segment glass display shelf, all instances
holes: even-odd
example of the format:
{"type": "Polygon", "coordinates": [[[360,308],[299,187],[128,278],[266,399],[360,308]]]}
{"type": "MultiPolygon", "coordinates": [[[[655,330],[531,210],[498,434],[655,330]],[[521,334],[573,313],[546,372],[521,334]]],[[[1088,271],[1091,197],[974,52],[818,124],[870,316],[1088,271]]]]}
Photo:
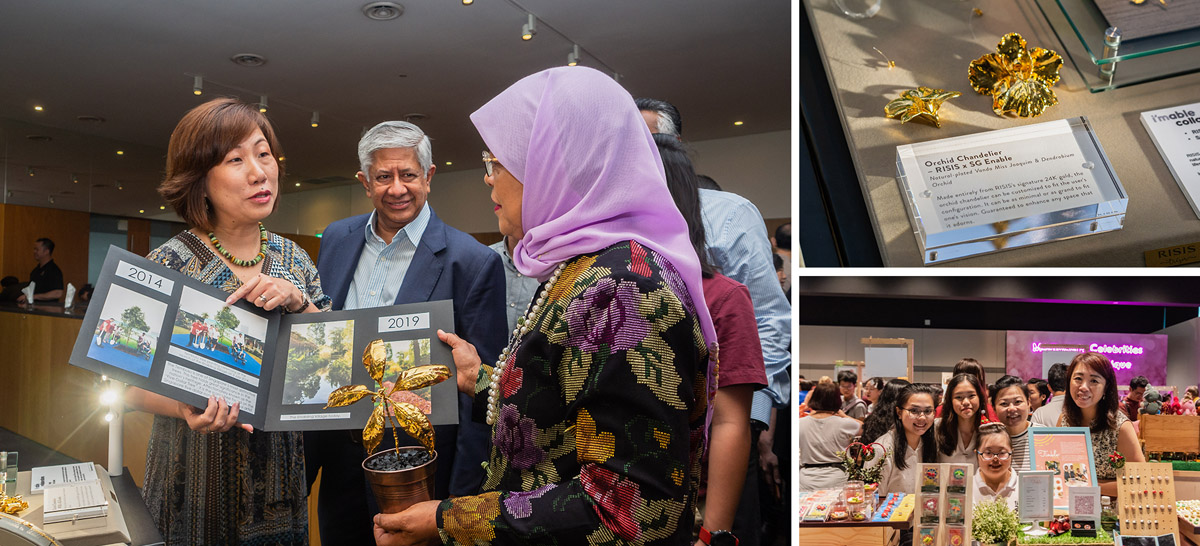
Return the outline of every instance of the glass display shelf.
{"type": "Polygon", "coordinates": [[[1161,35],[1117,42],[1113,48],[1114,40],[1105,38],[1109,23],[1093,0],[1034,0],[1066,49],[1066,53],[1090,91],[1094,93],[1200,71],[1200,50],[1193,49],[1200,45],[1200,28],[1187,29],[1161,35]]]}

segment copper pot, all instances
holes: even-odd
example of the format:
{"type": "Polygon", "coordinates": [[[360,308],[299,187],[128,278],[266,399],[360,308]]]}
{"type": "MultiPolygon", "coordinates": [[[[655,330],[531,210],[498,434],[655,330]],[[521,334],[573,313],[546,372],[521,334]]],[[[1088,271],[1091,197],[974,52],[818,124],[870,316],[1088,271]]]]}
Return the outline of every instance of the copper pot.
{"type": "Polygon", "coordinates": [[[376,453],[366,458],[361,465],[370,484],[382,513],[398,513],[416,503],[433,499],[434,495],[434,478],[437,456],[436,451],[431,451],[432,458],[426,463],[419,466],[396,471],[381,471],[368,468],[367,462],[393,451],[408,450],[425,450],[425,447],[414,446],[394,448],[376,453]]]}

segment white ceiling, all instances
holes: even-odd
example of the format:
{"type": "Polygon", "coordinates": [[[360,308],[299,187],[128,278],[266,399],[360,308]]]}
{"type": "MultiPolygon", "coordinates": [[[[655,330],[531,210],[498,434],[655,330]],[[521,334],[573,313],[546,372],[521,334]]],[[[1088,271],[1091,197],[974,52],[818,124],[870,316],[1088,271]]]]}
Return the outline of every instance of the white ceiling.
{"type": "Polygon", "coordinates": [[[682,111],[685,140],[707,140],[790,128],[791,2],[780,0],[478,0],[466,7],[457,0],[402,0],[404,15],[393,21],[372,21],[361,13],[366,0],[39,0],[2,2],[0,10],[0,164],[4,164],[4,202],[134,216],[157,213],[161,201],[152,189],[160,181],[169,134],[184,111],[217,95],[235,95],[253,103],[264,93],[287,159],[286,192],[350,182],[357,168],[354,147],[364,127],[416,113],[427,117],[416,121],[434,140],[434,157],[440,172],[477,168],[481,142],[467,116],[512,82],[542,69],[565,64],[572,42],[584,49],[581,64],[614,74],[633,95],[668,99],[682,111]],[[231,55],[252,52],[266,57],[266,65],[252,69],[234,64],[231,55]],[[520,29],[530,11],[538,17],[538,34],[529,42],[519,40],[520,29]],[[204,76],[204,95],[193,96],[191,73],[204,76]],[[313,109],[320,112],[320,127],[308,126],[313,109]],[[79,121],[78,116],[99,116],[103,123],[79,121]],[[50,136],[50,141],[30,140],[33,135],[50,136]]]}

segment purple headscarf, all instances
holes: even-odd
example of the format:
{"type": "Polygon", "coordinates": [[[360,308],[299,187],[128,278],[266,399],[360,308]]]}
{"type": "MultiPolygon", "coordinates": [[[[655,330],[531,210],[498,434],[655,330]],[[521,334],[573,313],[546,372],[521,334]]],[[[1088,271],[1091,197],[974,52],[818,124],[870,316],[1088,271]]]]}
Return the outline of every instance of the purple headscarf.
{"type": "MultiPolygon", "coordinates": [[[[667,187],[663,164],[649,129],[629,93],[607,75],[588,67],[555,67],[521,79],[469,116],[491,152],[516,179],[523,183],[522,214],[523,238],[514,246],[513,261],[520,273],[545,281],[558,263],[632,239],[665,257],[682,276],[697,313],[705,341],[711,349],[717,338],[703,294],[699,262],[688,236],[688,228],[667,187]]],[[[713,377],[709,364],[710,391],[713,377]]]]}

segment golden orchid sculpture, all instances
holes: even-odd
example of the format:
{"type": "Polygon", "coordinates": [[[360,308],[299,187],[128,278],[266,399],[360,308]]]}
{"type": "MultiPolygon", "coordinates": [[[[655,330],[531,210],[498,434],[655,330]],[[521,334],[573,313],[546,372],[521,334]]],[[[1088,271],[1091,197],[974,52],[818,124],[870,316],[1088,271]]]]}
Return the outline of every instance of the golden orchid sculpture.
{"type": "Polygon", "coordinates": [[[889,102],[885,107],[885,113],[888,117],[900,119],[903,124],[914,119],[926,122],[936,127],[940,127],[938,112],[943,102],[951,98],[958,97],[962,93],[955,91],[947,91],[940,89],[934,89],[922,86],[916,89],[904,91],[900,97],[889,102]]]}
{"type": "Polygon", "coordinates": [[[399,446],[397,429],[401,428],[418,441],[428,450],[434,451],[434,430],[428,418],[422,411],[412,404],[391,400],[392,393],[429,387],[450,377],[449,367],[442,365],[429,365],[412,368],[400,373],[391,389],[385,389],[382,384],[383,374],[387,364],[385,343],[381,340],[374,340],[365,348],[362,361],[375,383],[380,387],[374,391],[363,385],[351,385],[338,388],[329,395],[326,408],[347,406],[369,395],[375,405],[374,409],[363,431],[363,439],[368,455],[372,454],[381,442],[385,421],[391,419],[394,439],[399,446]]]}
{"type": "Polygon", "coordinates": [[[1002,37],[996,52],[985,55],[969,64],[969,83],[977,93],[993,96],[993,112],[1001,116],[1008,112],[1012,112],[1021,117],[1037,117],[1048,107],[1058,103],[1057,98],[1051,88],[1058,80],[1063,60],[1057,52],[1042,48],[1027,49],[1026,41],[1017,33],[1009,33],[1002,37]]]}

